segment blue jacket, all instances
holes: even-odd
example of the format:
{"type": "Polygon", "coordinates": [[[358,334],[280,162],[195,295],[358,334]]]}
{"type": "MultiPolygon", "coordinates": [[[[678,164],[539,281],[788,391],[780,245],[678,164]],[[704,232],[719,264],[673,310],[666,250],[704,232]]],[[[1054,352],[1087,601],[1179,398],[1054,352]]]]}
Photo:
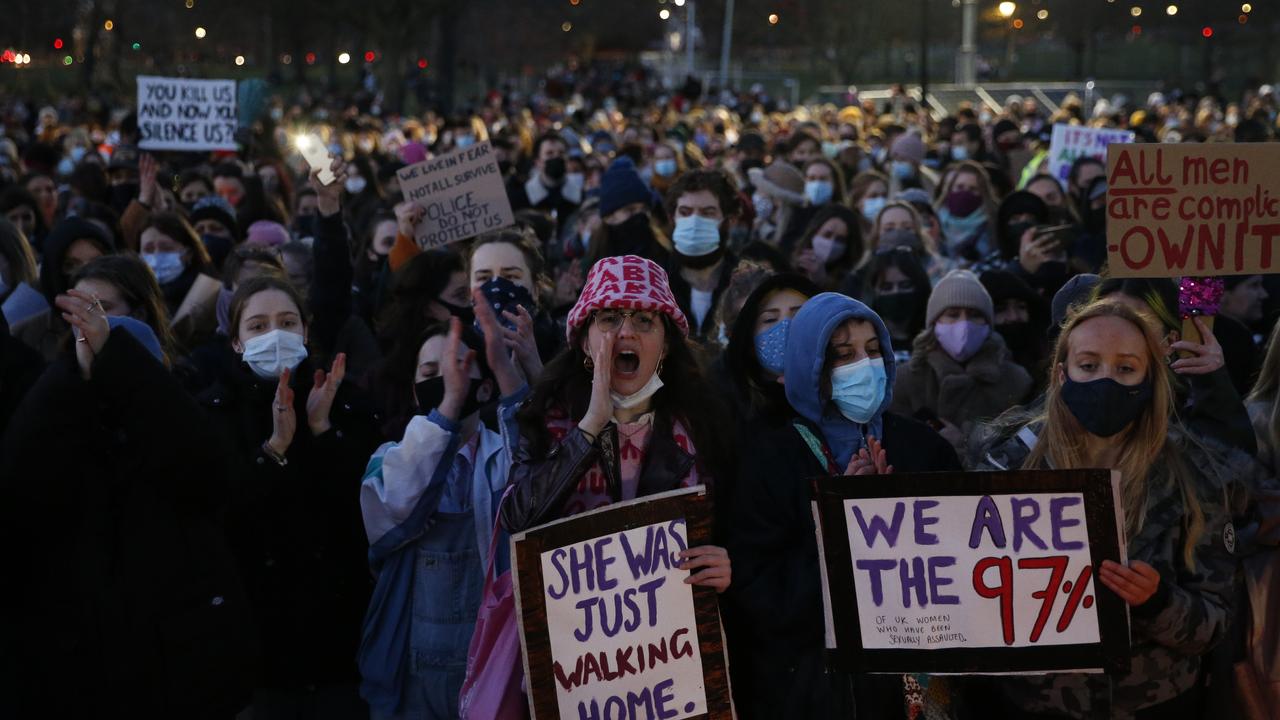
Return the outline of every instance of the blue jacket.
{"type": "MultiPolygon", "coordinates": [[[[402,442],[385,444],[371,457],[361,489],[361,508],[370,545],[369,561],[378,577],[361,647],[362,696],[376,709],[388,714],[403,713],[405,717],[456,717],[458,698],[483,587],[484,573],[499,504],[504,491],[518,434],[515,413],[528,391],[527,387],[499,401],[499,433],[480,425],[477,433],[474,465],[467,467],[471,452],[464,450],[459,425],[437,412],[411,419],[402,442]]],[[[510,567],[505,537],[500,537],[495,552],[495,575],[510,567]]]]}
{"type": "Polygon", "coordinates": [[[881,318],[865,304],[841,294],[828,292],[817,295],[807,301],[793,319],[788,335],[785,364],[785,389],[788,402],[798,414],[821,428],[825,440],[841,469],[845,468],[853,453],[865,445],[864,431],[883,440],[882,415],[891,404],[896,372],[896,363],[889,333],[881,318]],[[851,318],[864,319],[874,325],[878,337],[886,375],[886,384],[884,397],[872,420],[863,427],[842,416],[828,398],[824,399],[821,388],[826,361],[826,349],[831,336],[838,327],[851,318]]]}

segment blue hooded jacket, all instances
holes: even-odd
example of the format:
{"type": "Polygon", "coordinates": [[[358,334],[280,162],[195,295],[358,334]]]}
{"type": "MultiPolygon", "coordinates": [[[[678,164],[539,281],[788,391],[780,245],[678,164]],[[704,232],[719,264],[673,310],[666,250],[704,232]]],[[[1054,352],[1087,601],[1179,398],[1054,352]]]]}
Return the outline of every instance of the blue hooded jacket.
{"type": "Polygon", "coordinates": [[[845,468],[855,452],[865,446],[865,433],[882,440],[882,416],[891,403],[896,370],[890,335],[881,318],[865,304],[838,293],[827,292],[815,296],[806,302],[793,319],[788,333],[784,372],[786,397],[791,406],[802,416],[820,427],[827,445],[841,469],[845,468]],[[885,395],[870,422],[861,426],[845,418],[830,400],[823,400],[820,391],[827,346],[835,329],[852,317],[871,322],[876,329],[886,374],[885,395]]]}

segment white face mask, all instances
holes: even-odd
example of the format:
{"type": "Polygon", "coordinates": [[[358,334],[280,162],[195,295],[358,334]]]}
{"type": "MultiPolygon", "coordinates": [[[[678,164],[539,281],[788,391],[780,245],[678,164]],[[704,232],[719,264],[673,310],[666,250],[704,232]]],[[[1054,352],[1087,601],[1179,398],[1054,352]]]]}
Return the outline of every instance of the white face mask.
{"type": "Polygon", "coordinates": [[[353,195],[358,194],[365,189],[367,183],[363,177],[358,175],[350,175],[345,181],[344,186],[347,192],[353,195]]]}
{"type": "Polygon", "coordinates": [[[270,380],[278,378],[284,369],[294,370],[308,354],[301,334],[282,329],[276,329],[265,334],[251,338],[245,342],[242,358],[259,377],[270,380]]]}
{"type": "Polygon", "coordinates": [[[613,405],[616,409],[629,410],[642,404],[663,387],[663,383],[656,371],[644,386],[636,392],[627,396],[623,396],[615,392],[610,393],[613,405]]]}

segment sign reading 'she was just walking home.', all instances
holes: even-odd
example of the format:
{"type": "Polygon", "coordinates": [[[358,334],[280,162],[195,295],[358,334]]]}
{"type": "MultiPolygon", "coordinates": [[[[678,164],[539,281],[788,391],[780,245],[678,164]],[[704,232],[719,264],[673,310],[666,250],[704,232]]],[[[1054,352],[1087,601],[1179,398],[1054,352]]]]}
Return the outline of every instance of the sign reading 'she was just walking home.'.
{"type": "Polygon", "coordinates": [[[535,528],[512,536],[513,575],[530,706],[534,720],[597,718],[676,720],[684,718],[730,719],[732,712],[715,589],[685,584],[690,571],[677,569],[679,551],[711,542],[711,506],[704,486],[700,486],[612,505],[535,528]]]}
{"type": "Polygon", "coordinates": [[[1123,520],[1117,508],[1119,475],[1103,470],[898,474],[886,479],[833,477],[816,479],[815,509],[822,560],[828,647],[834,664],[848,670],[868,672],[1011,673],[1059,671],[1124,671],[1129,663],[1128,616],[1124,601],[1096,581],[1097,566],[1105,558],[1125,563],[1123,520]]]}
{"type": "Polygon", "coordinates": [[[421,248],[428,249],[471,238],[482,233],[496,231],[514,224],[514,216],[491,142],[483,142],[402,168],[397,173],[402,193],[405,199],[422,207],[426,214],[416,227],[415,238],[421,248]]]}
{"type": "Polygon", "coordinates": [[[211,80],[147,76],[139,75],[137,79],[137,110],[140,148],[147,150],[200,151],[219,150],[237,150],[234,135],[237,128],[236,84],[234,80],[211,80]]]}

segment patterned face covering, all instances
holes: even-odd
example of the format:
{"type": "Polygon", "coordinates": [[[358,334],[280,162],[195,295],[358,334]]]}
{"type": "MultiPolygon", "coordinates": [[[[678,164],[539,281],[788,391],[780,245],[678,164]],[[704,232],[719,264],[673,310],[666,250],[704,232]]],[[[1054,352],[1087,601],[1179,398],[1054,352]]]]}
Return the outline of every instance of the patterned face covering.
{"type": "Polygon", "coordinates": [[[757,358],[762,368],[775,375],[781,375],[783,371],[787,338],[791,323],[791,319],[784,319],[777,323],[771,328],[757,335],[754,342],[757,358]]]}

